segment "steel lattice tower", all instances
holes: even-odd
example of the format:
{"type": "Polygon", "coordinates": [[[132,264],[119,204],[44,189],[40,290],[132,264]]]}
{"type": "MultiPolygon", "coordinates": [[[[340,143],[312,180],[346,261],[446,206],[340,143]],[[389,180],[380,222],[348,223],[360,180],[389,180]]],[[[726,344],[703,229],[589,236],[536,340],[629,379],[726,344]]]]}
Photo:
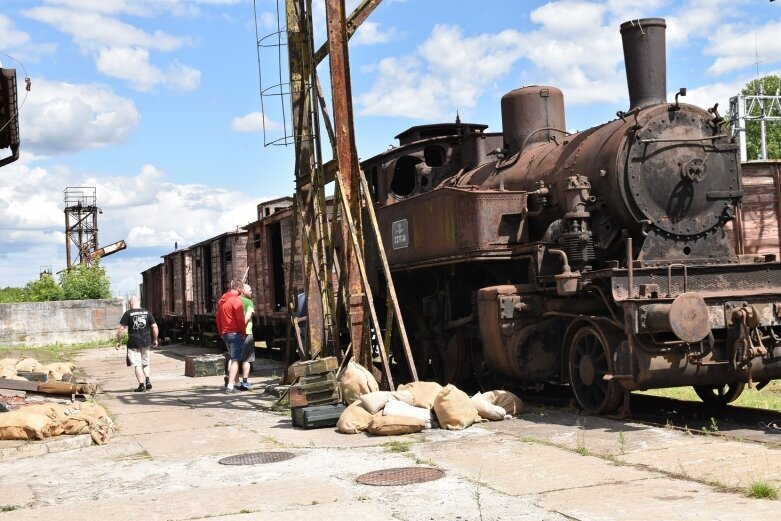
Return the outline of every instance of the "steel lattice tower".
{"type": "Polygon", "coordinates": [[[75,263],[88,264],[90,259],[89,254],[98,248],[98,233],[97,216],[100,211],[96,203],[96,187],[67,187],[64,192],[65,211],[66,257],[67,269],[75,263]],[[75,245],[75,252],[71,248],[71,244],[75,245]]]}

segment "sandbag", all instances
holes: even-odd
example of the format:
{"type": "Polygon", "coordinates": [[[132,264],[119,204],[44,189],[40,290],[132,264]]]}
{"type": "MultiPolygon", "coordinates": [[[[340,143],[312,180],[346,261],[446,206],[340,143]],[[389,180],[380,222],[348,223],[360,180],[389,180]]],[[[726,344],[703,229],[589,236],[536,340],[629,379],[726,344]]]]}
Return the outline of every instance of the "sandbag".
{"type": "Polygon", "coordinates": [[[443,389],[441,385],[435,382],[411,382],[411,383],[400,385],[397,389],[397,391],[408,391],[412,393],[413,397],[413,405],[417,407],[432,408],[436,397],[443,389]]]}
{"type": "Polygon", "coordinates": [[[367,411],[362,405],[361,400],[356,400],[347,407],[341,414],[336,426],[338,431],[347,434],[356,434],[366,430],[372,420],[372,414],[367,411]]]}
{"type": "Polygon", "coordinates": [[[361,396],[360,399],[365,409],[372,414],[375,414],[384,408],[387,402],[393,400],[402,401],[412,406],[413,400],[412,392],[406,391],[375,391],[361,396]]]}
{"type": "Polygon", "coordinates": [[[113,433],[113,423],[104,408],[94,403],[87,402],[81,405],[81,409],[68,417],[66,421],[62,424],[65,434],[73,435],[82,434],[90,434],[92,439],[95,443],[100,445],[105,444],[113,433]]]}
{"type": "Polygon", "coordinates": [[[4,359],[0,359],[0,368],[1,370],[4,366],[14,368],[15,370],[16,365],[19,361],[19,359],[17,358],[2,358],[4,359]]]}
{"type": "Polygon", "coordinates": [[[43,414],[35,412],[27,412],[22,409],[16,411],[0,414],[0,440],[38,440],[61,434],[63,430],[60,423],[43,414]]]}
{"type": "Polygon", "coordinates": [[[433,408],[441,427],[451,430],[460,430],[468,427],[474,423],[479,417],[478,412],[470,400],[468,395],[451,384],[448,384],[435,398],[433,408]]]}
{"type": "Polygon", "coordinates": [[[430,429],[432,425],[432,415],[430,409],[414,406],[399,400],[389,400],[386,404],[382,412],[383,415],[388,416],[401,416],[414,418],[422,421],[426,429],[430,429]]]}
{"type": "Polygon", "coordinates": [[[15,367],[18,372],[41,372],[42,365],[36,359],[29,357],[25,357],[18,362],[15,367]]]}
{"type": "Polygon", "coordinates": [[[475,406],[481,418],[493,421],[499,421],[505,419],[506,411],[501,407],[490,403],[480,392],[470,398],[471,403],[475,406]]]}
{"type": "Polygon", "coordinates": [[[79,404],[40,403],[26,406],[21,409],[26,412],[44,414],[52,420],[61,423],[68,419],[69,416],[80,410],[79,404]]]}
{"type": "Polygon", "coordinates": [[[49,374],[50,379],[58,380],[62,380],[63,376],[66,375],[73,374],[73,370],[75,369],[75,364],[71,363],[51,363],[43,366],[42,365],[41,372],[45,372],[49,374]]]}
{"type": "Polygon", "coordinates": [[[506,410],[506,414],[513,416],[520,414],[523,410],[523,401],[516,395],[511,392],[502,390],[495,390],[483,393],[483,397],[491,403],[501,407],[506,410]]]}
{"type": "Polygon", "coordinates": [[[416,418],[401,416],[387,416],[379,413],[374,415],[368,427],[368,431],[372,434],[386,436],[399,435],[413,433],[421,431],[425,426],[424,422],[416,418]]]}
{"type": "Polygon", "coordinates": [[[17,372],[15,368],[11,366],[0,366],[0,378],[6,378],[15,377],[17,376],[17,372]]]}
{"type": "Polygon", "coordinates": [[[379,386],[372,373],[362,366],[350,360],[342,375],[339,384],[339,391],[343,402],[350,404],[356,400],[362,395],[379,390],[379,386]]]}

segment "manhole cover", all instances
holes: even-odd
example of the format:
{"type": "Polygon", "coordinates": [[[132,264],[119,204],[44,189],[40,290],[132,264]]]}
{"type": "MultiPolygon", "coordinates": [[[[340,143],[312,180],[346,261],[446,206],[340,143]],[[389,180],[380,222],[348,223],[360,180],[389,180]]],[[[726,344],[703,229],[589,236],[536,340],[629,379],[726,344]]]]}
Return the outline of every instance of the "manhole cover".
{"type": "Polygon", "coordinates": [[[383,486],[395,486],[422,483],[439,479],[445,476],[444,472],[438,469],[423,467],[405,467],[399,468],[385,469],[368,473],[358,476],[357,480],[360,484],[383,486]]]}
{"type": "Polygon", "coordinates": [[[271,463],[287,460],[293,458],[295,455],[289,452],[258,452],[227,457],[219,460],[219,463],[225,465],[249,465],[271,463]]]}

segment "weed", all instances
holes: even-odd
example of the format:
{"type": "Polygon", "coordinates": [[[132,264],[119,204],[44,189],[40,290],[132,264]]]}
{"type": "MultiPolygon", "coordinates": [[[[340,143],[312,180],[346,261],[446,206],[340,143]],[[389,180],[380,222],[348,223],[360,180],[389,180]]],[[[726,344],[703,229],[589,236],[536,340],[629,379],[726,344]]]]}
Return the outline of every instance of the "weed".
{"type": "Polygon", "coordinates": [[[362,501],[360,502],[367,501],[369,499],[368,496],[363,495],[356,497],[357,501],[362,501]]]}
{"type": "Polygon", "coordinates": [[[119,456],[112,459],[117,462],[122,461],[128,461],[153,460],[152,455],[145,449],[138,452],[130,454],[123,456],[119,456]]]}
{"type": "Polygon", "coordinates": [[[619,441],[618,439],[619,446],[619,450],[621,455],[624,455],[626,452],[627,441],[627,437],[624,431],[620,431],[619,434],[619,441]]]}
{"type": "Polygon", "coordinates": [[[314,500],[310,503],[313,505],[318,505],[320,502],[316,500],[314,500]]]}
{"type": "Polygon", "coordinates": [[[20,507],[16,505],[0,505],[0,512],[7,512],[16,510],[16,509],[20,507]]]}
{"type": "Polygon", "coordinates": [[[246,509],[243,509],[239,511],[239,514],[246,514],[251,513],[251,511],[246,509]]]}
{"type": "Polygon", "coordinates": [[[415,463],[419,465],[425,465],[433,467],[437,466],[435,462],[429,459],[425,459],[415,458],[415,463]]]}
{"type": "Polygon", "coordinates": [[[412,443],[407,441],[392,441],[383,444],[384,451],[390,453],[401,453],[409,451],[412,443]]]}
{"type": "Polygon", "coordinates": [[[585,439],[585,430],[581,419],[578,419],[576,423],[577,427],[576,440],[576,446],[575,451],[583,456],[589,455],[589,451],[586,446],[585,439]]]}
{"type": "Polygon", "coordinates": [[[751,483],[747,488],[746,494],[747,492],[748,497],[760,499],[778,499],[779,495],[779,490],[774,486],[766,482],[757,480],[751,483]]]}
{"type": "Polygon", "coordinates": [[[481,499],[480,489],[482,468],[482,463],[480,469],[478,473],[477,481],[475,490],[473,494],[473,497],[476,501],[478,509],[479,515],[480,520],[482,521],[483,517],[481,499]]]}
{"type": "Polygon", "coordinates": [[[714,417],[710,417],[709,421],[709,425],[705,426],[704,426],[702,430],[706,432],[714,432],[714,433],[719,431],[719,427],[718,426],[717,421],[714,417]]]}

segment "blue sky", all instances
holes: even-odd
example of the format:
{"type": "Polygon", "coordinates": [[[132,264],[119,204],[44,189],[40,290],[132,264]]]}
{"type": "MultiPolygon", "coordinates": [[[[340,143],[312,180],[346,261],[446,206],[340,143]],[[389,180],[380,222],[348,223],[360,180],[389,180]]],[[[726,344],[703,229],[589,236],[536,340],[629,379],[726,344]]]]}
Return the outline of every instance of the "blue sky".
{"type": "MultiPolygon", "coordinates": [[[[125,238],[129,249],[104,260],[116,292],[133,292],[140,281],[139,272],[161,261],[160,255],[207,238],[252,221],[258,202],[288,194],[293,190],[293,148],[263,145],[282,136],[282,111],[279,103],[265,103],[266,137],[262,134],[254,8],[252,0],[0,0],[0,64],[32,79],[32,90],[19,100],[22,159],[0,170],[0,286],[21,285],[37,277],[40,266],[52,266],[56,272],[65,265],[63,190],[68,186],[95,186],[101,213],[98,224],[101,245],[125,238]]],[[[487,0],[384,0],[352,40],[350,50],[358,155],[365,159],[388,148],[396,134],[413,125],[453,120],[457,110],[463,121],[489,124],[491,131],[500,131],[499,97],[522,85],[547,84],[563,89],[568,130],[580,130],[606,121],[628,104],[619,31],[622,21],[643,17],[667,18],[668,93],[687,86],[687,102],[709,107],[718,101],[724,114],[730,97],[758,74],[778,74],[781,68],[781,3],[764,0],[571,0],[549,1],[487,0]]],[[[272,33],[276,26],[277,0],[256,0],[260,35],[272,33]]],[[[265,88],[278,69],[273,53],[261,52],[265,88]]],[[[324,40],[324,1],[314,0],[317,46],[324,40]]],[[[327,83],[328,68],[320,67],[321,79],[327,83]]],[[[359,1],[347,0],[348,11],[359,1]]]]}

